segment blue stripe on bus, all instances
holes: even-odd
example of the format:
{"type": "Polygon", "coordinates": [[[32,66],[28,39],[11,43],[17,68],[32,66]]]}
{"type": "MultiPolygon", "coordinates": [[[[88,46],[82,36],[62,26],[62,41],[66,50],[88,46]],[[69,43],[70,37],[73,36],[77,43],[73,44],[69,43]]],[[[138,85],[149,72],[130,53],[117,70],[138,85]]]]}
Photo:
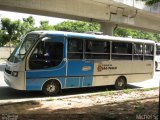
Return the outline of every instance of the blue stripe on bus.
{"type": "Polygon", "coordinates": [[[93,61],[68,61],[67,78],[66,75],[66,65],[67,63],[63,63],[57,67],[40,70],[27,71],[26,74],[27,79],[26,82],[26,88],[29,90],[40,90],[42,86],[45,81],[51,78],[53,78],[57,77],[59,81],[60,81],[62,85],[62,90],[63,88],[74,87],[81,87],[86,86],[84,87],[91,86],[93,81],[94,63],[93,61]],[[84,68],[85,66],[89,66],[91,68],[88,70],[83,70],[83,66],[84,68]],[[65,83],[65,78],[66,80],[66,86],[65,83]]]}
{"type": "MultiPolygon", "coordinates": [[[[35,79],[27,79],[26,82],[26,90],[42,90],[42,87],[44,83],[49,79],[47,78],[37,78],[35,79]]],[[[60,82],[62,89],[64,88],[65,84],[65,78],[58,78],[58,79],[60,82]]]]}
{"type": "Polygon", "coordinates": [[[67,75],[70,76],[89,76],[93,75],[94,65],[93,61],[91,64],[90,61],[76,60],[74,61],[68,61],[68,71],[67,69],[68,73],[67,75]],[[83,67],[90,67],[90,70],[83,70],[83,67]]]}
{"type": "Polygon", "coordinates": [[[26,76],[27,80],[29,78],[42,78],[46,77],[50,78],[48,77],[58,76],[56,77],[60,76],[58,77],[62,76],[66,76],[66,64],[67,63],[63,62],[61,64],[56,67],[49,68],[45,69],[35,70],[31,70],[26,72],[26,76]]]}

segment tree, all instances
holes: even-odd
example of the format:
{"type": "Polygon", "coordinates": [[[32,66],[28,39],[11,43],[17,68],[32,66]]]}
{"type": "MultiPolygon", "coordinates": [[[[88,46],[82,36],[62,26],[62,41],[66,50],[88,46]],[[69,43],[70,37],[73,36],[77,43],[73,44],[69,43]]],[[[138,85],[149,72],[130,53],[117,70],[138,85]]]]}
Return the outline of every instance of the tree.
{"type": "Polygon", "coordinates": [[[152,5],[156,3],[160,2],[160,0],[141,0],[146,2],[146,5],[152,5]]]}
{"type": "Polygon", "coordinates": [[[8,37],[3,30],[0,30],[0,47],[5,45],[8,41],[8,37]]]}
{"type": "MultiPolygon", "coordinates": [[[[66,21],[61,23],[60,23],[54,26],[55,28],[55,30],[63,31],[76,32],[80,32],[82,33],[92,31],[96,31],[96,32],[100,31],[100,25],[96,23],[81,22],[79,21],[66,21]]],[[[138,30],[123,28],[120,27],[118,28],[114,31],[114,36],[127,37],[132,36],[130,37],[141,39],[148,39],[158,41],[160,41],[160,34],[156,34],[152,33],[139,30],[138,30]]]]}
{"type": "Polygon", "coordinates": [[[31,17],[25,18],[23,18],[23,21],[18,20],[12,21],[8,18],[2,18],[1,21],[1,29],[0,34],[1,32],[0,39],[1,37],[0,42],[0,46],[3,46],[9,42],[10,45],[11,43],[15,45],[20,41],[21,36],[22,36],[31,31],[36,30],[36,27],[34,27],[35,23],[35,22],[34,18],[30,16],[31,17]]]}
{"type": "Polygon", "coordinates": [[[0,44],[2,45],[7,43],[7,42],[11,43],[14,39],[15,41],[16,36],[18,36],[20,28],[20,24],[21,24],[20,20],[12,21],[10,19],[6,18],[2,18],[1,22],[2,26],[2,31],[1,29],[2,37],[1,35],[2,40],[0,41],[4,41],[0,44]]]}
{"type": "Polygon", "coordinates": [[[64,22],[63,22],[54,26],[55,30],[62,31],[77,32],[83,33],[86,32],[95,31],[99,31],[100,29],[100,25],[96,23],[83,22],[79,21],[66,21],[64,22]]]}
{"type": "Polygon", "coordinates": [[[29,32],[33,31],[37,29],[34,25],[35,25],[35,19],[31,16],[27,17],[29,18],[23,18],[23,22],[21,27],[21,31],[22,35],[24,35],[29,32]]]}
{"type": "Polygon", "coordinates": [[[158,42],[159,41],[160,43],[160,34],[156,34],[152,33],[139,30],[136,30],[124,28],[118,28],[114,31],[114,35],[117,36],[126,37],[130,36],[134,38],[143,39],[148,39],[153,40],[158,42]]]}
{"type": "Polygon", "coordinates": [[[37,29],[42,30],[54,30],[54,26],[49,25],[49,22],[47,21],[40,21],[40,27],[37,29]]]}

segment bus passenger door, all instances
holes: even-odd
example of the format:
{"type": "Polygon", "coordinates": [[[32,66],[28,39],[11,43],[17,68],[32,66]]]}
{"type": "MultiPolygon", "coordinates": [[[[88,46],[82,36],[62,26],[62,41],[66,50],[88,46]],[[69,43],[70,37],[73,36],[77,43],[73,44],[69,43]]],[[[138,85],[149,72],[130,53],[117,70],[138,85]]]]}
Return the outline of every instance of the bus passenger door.
{"type": "Polygon", "coordinates": [[[94,67],[92,62],[85,61],[79,60],[68,60],[68,71],[67,75],[68,75],[67,83],[67,87],[77,87],[92,86],[93,74],[93,67],[94,67]]]}
{"type": "Polygon", "coordinates": [[[93,61],[89,61],[83,60],[83,40],[79,38],[69,38],[68,41],[68,58],[67,73],[68,79],[67,77],[66,87],[77,87],[92,86],[93,77],[93,73],[94,65],[93,61]]]}

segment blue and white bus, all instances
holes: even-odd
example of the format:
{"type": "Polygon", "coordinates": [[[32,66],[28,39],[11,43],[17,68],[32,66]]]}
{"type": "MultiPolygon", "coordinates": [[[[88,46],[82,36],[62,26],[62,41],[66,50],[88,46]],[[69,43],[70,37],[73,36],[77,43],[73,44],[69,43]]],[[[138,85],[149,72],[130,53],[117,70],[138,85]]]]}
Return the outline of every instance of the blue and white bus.
{"type": "Polygon", "coordinates": [[[152,78],[154,74],[154,70],[155,42],[150,40],[144,40],[103,35],[98,35],[79,33],[66,32],[54,31],[36,31],[27,34],[23,41],[17,46],[7,61],[4,75],[5,81],[9,86],[15,89],[24,90],[28,91],[33,90],[37,91],[42,90],[45,95],[54,95],[58,93],[61,89],[74,88],[87,87],[96,86],[115,85],[116,89],[124,89],[127,83],[137,82],[147,80],[152,78]]]}

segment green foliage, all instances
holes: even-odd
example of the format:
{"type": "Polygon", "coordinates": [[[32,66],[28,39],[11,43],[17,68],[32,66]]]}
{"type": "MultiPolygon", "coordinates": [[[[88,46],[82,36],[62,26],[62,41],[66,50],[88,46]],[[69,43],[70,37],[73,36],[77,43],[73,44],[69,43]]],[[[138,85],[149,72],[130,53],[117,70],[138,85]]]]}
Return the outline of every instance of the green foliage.
{"type": "Polygon", "coordinates": [[[9,42],[10,43],[14,45],[16,45],[20,40],[21,36],[25,35],[27,33],[36,29],[34,26],[35,25],[35,21],[33,17],[29,17],[27,18],[23,18],[23,21],[18,20],[12,21],[8,18],[2,18],[1,21],[1,29],[0,34],[1,32],[0,39],[1,37],[0,42],[0,46],[3,46],[9,42]]]}
{"type": "Polygon", "coordinates": [[[8,37],[3,30],[0,30],[0,46],[4,46],[8,41],[7,42],[8,38],[8,37]]]}
{"type": "Polygon", "coordinates": [[[160,2],[160,0],[141,0],[146,2],[146,5],[152,5],[156,3],[160,2]]]}
{"type": "Polygon", "coordinates": [[[2,25],[1,32],[1,46],[2,46],[7,43],[7,42],[16,40],[19,36],[20,28],[21,24],[20,20],[12,21],[11,20],[7,18],[3,18],[1,21],[1,27],[2,25]]]}
{"type": "Polygon", "coordinates": [[[38,30],[54,30],[54,26],[49,25],[49,22],[47,21],[40,21],[40,28],[39,26],[38,30]]]}
{"type": "Polygon", "coordinates": [[[87,22],[75,21],[77,22],[73,21],[67,21],[63,22],[54,26],[55,28],[55,30],[62,31],[77,32],[81,33],[93,31],[99,31],[100,29],[100,25],[96,23],[91,23],[87,22]]]}
{"type": "Polygon", "coordinates": [[[114,35],[116,36],[125,37],[129,37],[130,36],[134,38],[142,39],[146,39],[153,40],[158,42],[159,41],[160,43],[160,34],[156,34],[148,32],[145,32],[140,30],[136,30],[123,28],[118,28],[114,31],[114,35]]]}
{"type": "Polygon", "coordinates": [[[21,35],[24,35],[29,32],[36,30],[36,27],[34,27],[35,23],[35,19],[31,16],[27,18],[23,18],[23,21],[21,27],[21,35]]]}

